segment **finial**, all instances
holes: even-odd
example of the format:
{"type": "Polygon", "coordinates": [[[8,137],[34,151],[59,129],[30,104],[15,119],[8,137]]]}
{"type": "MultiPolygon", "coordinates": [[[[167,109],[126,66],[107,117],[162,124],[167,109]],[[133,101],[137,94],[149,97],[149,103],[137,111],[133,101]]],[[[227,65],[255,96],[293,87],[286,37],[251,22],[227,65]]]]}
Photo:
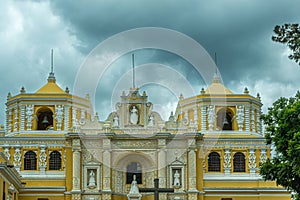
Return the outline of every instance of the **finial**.
{"type": "Polygon", "coordinates": [[[90,100],[90,95],[87,93],[85,96],[86,99],[90,100]]]}
{"type": "Polygon", "coordinates": [[[20,93],[24,94],[26,91],[23,85],[20,91],[20,93]]]}
{"type": "Polygon", "coordinates": [[[99,119],[98,112],[96,112],[94,117],[94,121],[99,121],[99,119]]]}
{"type": "Polygon", "coordinates": [[[7,100],[9,100],[12,96],[10,92],[9,92],[7,96],[7,100]]]}
{"type": "Polygon", "coordinates": [[[65,91],[68,95],[69,93],[70,92],[68,87],[66,87],[65,91]]]}
{"type": "Polygon", "coordinates": [[[54,75],[53,64],[53,49],[51,49],[51,70],[49,74],[48,81],[49,82],[55,82],[56,80],[54,75]]]}
{"type": "Polygon", "coordinates": [[[257,97],[256,97],[260,102],[261,98],[260,95],[261,94],[257,93],[257,97]]]}
{"type": "Polygon", "coordinates": [[[145,91],[143,91],[143,96],[147,96],[145,91]]]}
{"type": "Polygon", "coordinates": [[[221,81],[221,79],[218,72],[217,68],[216,67],[215,72],[213,78],[213,83],[220,83],[221,81]]]}
{"type": "Polygon", "coordinates": [[[171,113],[169,117],[169,121],[174,121],[174,115],[172,110],[171,113]]]}
{"type": "Polygon", "coordinates": [[[184,99],[183,94],[180,94],[179,99],[179,100],[183,100],[184,99]]]}
{"type": "Polygon", "coordinates": [[[53,73],[53,49],[51,49],[51,73],[53,73]]]}
{"type": "Polygon", "coordinates": [[[125,91],[122,91],[122,96],[126,96],[126,95],[125,91]]]}
{"type": "Polygon", "coordinates": [[[204,88],[202,88],[200,93],[203,94],[205,94],[205,92],[204,88]]]}
{"type": "MultiPolygon", "coordinates": [[[[215,51],[215,63],[217,66],[217,53],[215,51]]],[[[217,70],[217,69],[216,68],[216,70],[217,70]]]]}
{"type": "Polygon", "coordinates": [[[245,87],[244,92],[244,94],[249,94],[249,91],[247,87],[245,87]]]}

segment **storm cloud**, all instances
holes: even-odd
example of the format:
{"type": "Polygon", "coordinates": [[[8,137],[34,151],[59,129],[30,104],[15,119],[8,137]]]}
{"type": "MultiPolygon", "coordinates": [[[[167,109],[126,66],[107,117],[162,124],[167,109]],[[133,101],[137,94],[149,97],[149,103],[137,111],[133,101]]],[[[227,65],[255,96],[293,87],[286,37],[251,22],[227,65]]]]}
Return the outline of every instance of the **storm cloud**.
{"type": "MultiPolygon", "coordinates": [[[[54,49],[55,73],[58,84],[63,88],[69,86],[72,91],[77,72],[87,56],[97,45],[112,36],[126,30],[144,27],[159,27],[171,29],[185,34],[201,44],[212,57],[217,51],[217,66],[225,85],[234,92],[243,93],[244,86],[248,88],[253,96],[260,92],[264,105],[264,111],[275,100],[281,96],[292,96],[300,87],[300,70],[297,64],[287,58],[289,52],[286,47],[271,41],[274,25],[279,24],[300,22],[299,10],[300,4],[299,0],[268,0],[264,1],[256,0],[191,0],[187,1],[171,0],[158,1],[134,0],[83,0],[79,1],[63,0],[48,1],[3,1],[0,10],[0,63],[1,83],[0,90],[1,94],[0,101],[1,106],[0,123],[4,123],[5,102],[8,91],[16,96],[23,85],[28,92],[34,92],[45,83],[50,69],[50,49],[54,49]]],[[[192,65],[181,57],[168,52],[152,49],[136,50],[136,65],[140,66],[149,63],[158,63],[171,67],[180,73],[193,85],[193,89],[197,92],[206,84],[195,72],[192,65]]],[[[111,102],[112,90],[122,76],[131,70],[131,52],[122,56],[113,63],[99,82],[95,107],[103,121],[112,109],[111,102]]],[[[149,85],[141,89],[148,89],[149,100],[162,106],[161,97],[161,91],[151,89],[149,85]]],[[[174,99],[172,95],[171,102],[165,101],[165,108],[174,110],[174,99]]],[[[155,78],[154,73],[148,76],[155,78]]],[[[132,87],[129,82],[127,88],[132,87]]],[[[140,74],[140,78],[146,75],[140,74]]]]}

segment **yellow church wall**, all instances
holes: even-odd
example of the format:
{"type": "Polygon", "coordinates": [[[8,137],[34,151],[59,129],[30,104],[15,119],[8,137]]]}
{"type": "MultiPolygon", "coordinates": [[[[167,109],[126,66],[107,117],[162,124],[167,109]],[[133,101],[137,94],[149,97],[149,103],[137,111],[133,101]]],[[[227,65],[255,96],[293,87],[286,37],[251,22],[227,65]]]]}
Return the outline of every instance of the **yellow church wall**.
{"type": "MultiPolygon", "coordinates": [[[[276,196],[272,194],[269,194],[269,196],[262,195],[256,194],[249,196],[249,194],[244,194],[242,193],[237,195],[235,192],[234,194],[221,196],[222,195],[216,196],[204,196],[204,200],[222,200],[222,198],[232,198],[232,200],[290,200],[291,198],[289,196],[283,195],[276,196]]],[[[216,194],[214,195],[219,195],[217,194],[216,194]]]]}
{"type": "Polygon", "coordinates": [[[24,179],[22,180],[26,183],[26,187],[30,187],[45,186],[65,186],[65,180],[50,180],[52,179],[44,180],[38,180],[28,179],[24,179]]]}
{"type": "Polygon", "coordinates": [[[21,196],[20,195],[19,200],[38,200],[40,198],[45,198],[51,200],[64,200],[64,196],[62,194],[61,196],[43,195],[36,194],[34,195],[25,196],[21,196]]]}
{"type": "Polygon", "coordinates": [[[72,166],[72,162],[73,158],[72,149],[71,147],[66,147],[66,167],[65,165],[66,171],[66,178],[65,182],[66,186],[66,191],[69,192],[72,190],[72,172],[73,174],[72,166]]]}
{"type": "Polygon", "coordinates": [[[276,185],[276,183],[272,181],[254,181],[249,180],[245,181],[204,181],[204,187],[211,188],[226,188],[230,187],[235,188],[250,188],[254,187],[265,188],[283,188],[281,187],[276,185]]]}
{"type": "Polygon", "coordinates": [[[203,158],[203,154],[199,148],[197,151],[197,158],[199,159],[196,159],[196,167],[197,165],[196,171],[197,169],[196,173],[197,177],[196,178],[196,183],[198,191],[202,192],[203,190],[203,160],[206,158],[203,158]]]}

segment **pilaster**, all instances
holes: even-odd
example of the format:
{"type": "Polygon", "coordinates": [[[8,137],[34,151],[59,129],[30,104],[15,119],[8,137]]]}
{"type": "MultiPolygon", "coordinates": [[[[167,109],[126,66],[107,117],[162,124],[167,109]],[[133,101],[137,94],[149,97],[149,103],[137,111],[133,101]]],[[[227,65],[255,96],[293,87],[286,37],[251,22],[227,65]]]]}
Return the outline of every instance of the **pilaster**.
{"type": "Polygon", "coordinates": [[[245,130],[249,132],[250,130],[250,108],[251,107],[247,106],[245,108],[245,130]]]}
{"type": "Polygon", "coordinates": [[[44,174],[47,166],[47,160],[46,147],[45,145],[41,145],[40,148],[39,159],[39,163],[40,173],[43,174],[44,174]]]}
{"type": "Polygon", "coordinates": [[[25,123],[25,106],[24,105],[20,105],[20,131],[24,131],[25,123]]]}
{"type": "Polygon", "coordinates": [[[72,183],[72,200],[76,200],[81,199],[81,190],[80,185],[81,187],[80,178],[80,174],[81,168],[80,170],[81,156],[81,143],[79,138],[74,138],[72,142],[73,161],[72,165],[73,167],[72,173],[73,171],[72,178],[73,182],[72,183]]]}
{"type": "Polygon", "coordinates": [[[207,106],[202,106],[201,109],[201,131],[206,131],[207,127],[206,129],[206,112],[207,106]]]}
{"type": "Polygon", "coordinates": [[[104,140],[103,138],[103,150],[104,148],[103,155],[103,161],[102,159],[103,165],[103,182],[102,199],[109,200],[111,199],[111,161],[111,141],[109,138],[105,138],[104,140]]]}
{"type": "Polygon", "coordinates": [[[256,160],[255,149],[252,148],[250,149],[249,150],[248,164],[249,170],[251,175],[255,175],[256,169],[256,160]]]}
{"type": "Polygon", "coordinates": [[[64,107],[64,130],[67,131],[68,131],[69,127],[69,109],[70,107],[66,105],[64,107]]]}
{"type": "Polygon", "coordinates": [[[230,148],[225,148],[224,160],[223,164],[224,170],[224,174],[226,175],[230,175],[231,171],[231,155],[230,148]]]}

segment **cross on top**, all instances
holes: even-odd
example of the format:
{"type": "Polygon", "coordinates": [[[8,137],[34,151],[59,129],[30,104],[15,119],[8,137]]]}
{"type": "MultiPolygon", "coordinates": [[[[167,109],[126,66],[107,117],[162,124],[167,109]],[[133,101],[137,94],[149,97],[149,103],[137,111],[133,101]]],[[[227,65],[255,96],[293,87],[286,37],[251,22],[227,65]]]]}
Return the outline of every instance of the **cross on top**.
{"type": "Polygon", "coordinates": [[[140,188],[139,191],[142,192],[153,192],[154,194],[154,200],[159,200],[159,193],[174,193],[174,189],[172,188],[159,188],[159,179],[157,178],[155,179],[154,180],[154,188],[140,188]]]}

